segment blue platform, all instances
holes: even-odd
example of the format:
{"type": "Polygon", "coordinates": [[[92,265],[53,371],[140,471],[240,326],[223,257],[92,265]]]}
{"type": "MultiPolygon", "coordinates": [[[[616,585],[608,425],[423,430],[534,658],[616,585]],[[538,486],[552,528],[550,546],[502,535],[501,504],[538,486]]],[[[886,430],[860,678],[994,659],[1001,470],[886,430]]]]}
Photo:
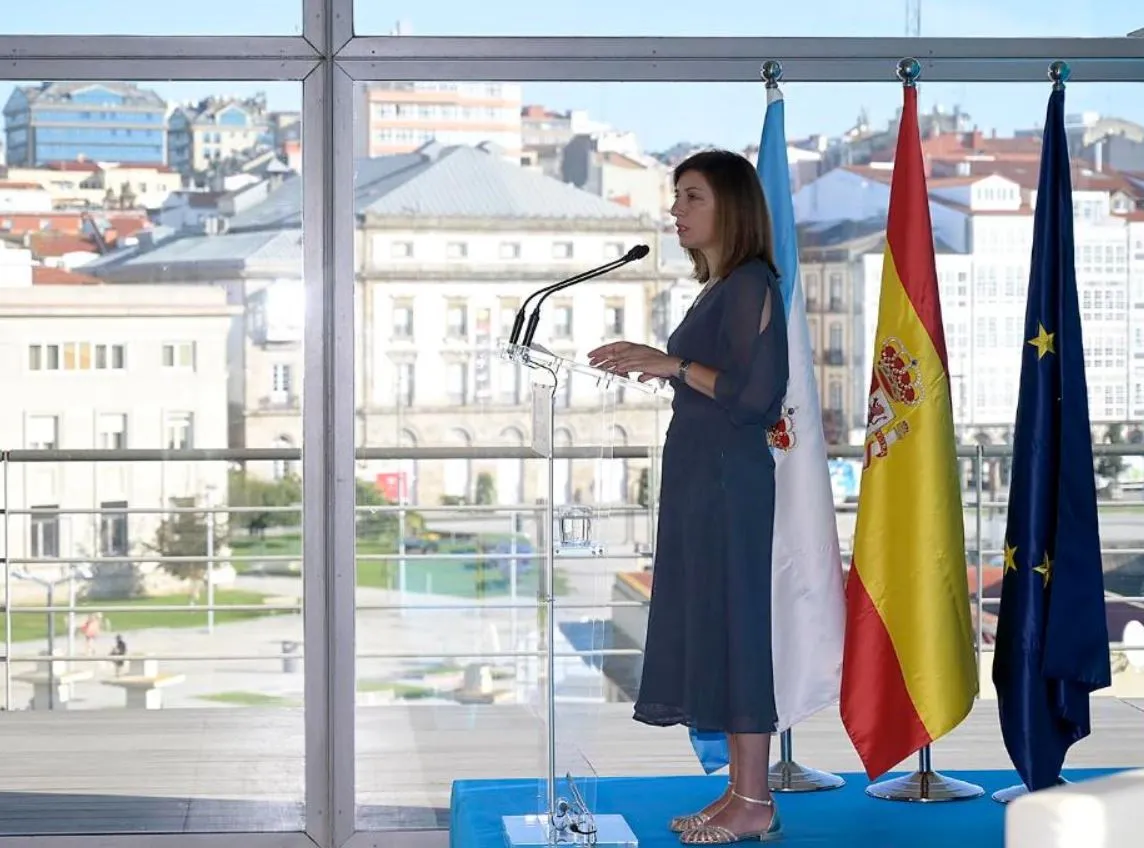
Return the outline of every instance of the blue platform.
{"type": "MultiPolygon", "coordinates": [[[[868,797],[864,791],[869,782],[863,774],[845,774],[846,786],[836,790],[776,795],[786,835],[779,845],[797,847],[837,848],[1004,848],[1004,807],[989,798],[993,792],[1020,782],[1013,771],[943,772],[984,787],[986,794],[975,800],[927,804],[884,801],[868,797]]],[[[595,782],[595,813],[621,813],[638,837],[641,848],[668,848],[679,845],[678,838],[666,828],[671,816],[699,810],[726,787],[726,775],[673,777],[603,778],[595,782]]],[[[537,812],[541,782],[534,780],[457,780],[452,788],[450,848],[503,848],[502,816],[537,812]]],[[[1074,782],[1115,773],[1118,769],[1066,770],[1065,779],[1074,782]]]]}

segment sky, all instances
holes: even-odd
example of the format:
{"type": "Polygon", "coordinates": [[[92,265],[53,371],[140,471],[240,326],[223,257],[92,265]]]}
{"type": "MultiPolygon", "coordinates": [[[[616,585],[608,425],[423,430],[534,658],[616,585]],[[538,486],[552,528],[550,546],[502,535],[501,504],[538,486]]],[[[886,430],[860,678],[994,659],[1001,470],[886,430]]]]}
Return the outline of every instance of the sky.
{"type": "MultiPolygon", "coordinates": [[[[389,34],[399,20],[413,35],[528,36],[845,36],[900,37],[906,35],[906,0],[817,0],[787,3],[752,0],[721,0],[714,16],[711,5],[693,0],[658,0],[651,15],[645,3],[586,0],[547,6],[534,0],[441,0],[419,5],[409,0],[355,0],[357,34],[389,34]]],[[[681,140],[737,148],[757,142],[766,100],[761,82],[727,84],[583,83],[524,83],[524,100],[554,109],[586,109],[592,118],[635,133],[646,150],[661,150],[681,140]]],[[[3,13],[4,34],[241,35],[298,35],[301,30],[301,0],[206,0],[170,5],[140,0],[43,0],[11,4],[3,13]]],[[[1134,12],[1131,0],[922,0],[921,35],[927,37],[1069,37],[1120,36],[1144,26],[1144,9],[1134,12]]],[[[889,66],[886,84],[784,83],[789,138],[818,133],[836,135],[851,127],[863,107],[875,127],[885,126],[901,103],[901,90],[889,66]]],[[[926,83],[923,75],[918,91],[921,110],[961,108],[981,130],[1006,135],[1043,124],[1049,83],[989,84],[926,83]]],[[[1144,83],[1086,84],[1078,73],[1068,88],[1068,113],[1098,112],[1144,123],[1144,83]]],[[[300,82],[259,83],[146,83],[170,101],[194,100],[212,93],[243,95],[265,90],[272,109],[297,109],[301,100],[300,82]]],[[[7,101],[13,83],[0,80],[0,103],[7,101]]]]}

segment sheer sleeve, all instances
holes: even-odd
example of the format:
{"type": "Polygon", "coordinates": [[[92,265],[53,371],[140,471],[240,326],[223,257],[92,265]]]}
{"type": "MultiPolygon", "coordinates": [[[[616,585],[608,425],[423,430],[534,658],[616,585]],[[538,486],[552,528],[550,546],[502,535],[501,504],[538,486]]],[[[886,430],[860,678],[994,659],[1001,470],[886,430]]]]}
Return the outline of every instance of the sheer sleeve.
{"type": "Polygon", "coordinates": [[[785,312],[773,272],[760,262],[739,268],[726,282],[726,300],[720,327],[720,345],[724,352],[724,361],[714,388],[715,400],[728,412],[735,423],[771,426],[778,420],[786,391],[789,369],[785,312]]]}

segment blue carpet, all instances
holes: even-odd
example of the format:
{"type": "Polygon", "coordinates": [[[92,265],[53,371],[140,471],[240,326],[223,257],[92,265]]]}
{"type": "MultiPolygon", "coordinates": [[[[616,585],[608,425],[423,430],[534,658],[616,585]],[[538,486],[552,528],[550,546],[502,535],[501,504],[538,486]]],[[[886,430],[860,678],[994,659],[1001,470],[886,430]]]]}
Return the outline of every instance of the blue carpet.
{"type": "MultiPolygon", "coordinates": [[[[1004,848],[1004,807],[990,800],[992,792],[1019,782],[1013,771],[946,772],[981,786],[987,793],[976,800],[926,804],[883,801],[865,795],[866,775],[847,774],[844,788],[814,793],[775,794],[784,824],[785,837],[778,845],[835,848],[1004,848]]],[[[595,785],[595,813],[622,813],[644,848],[668,848],[679,845],[678,838],[666,828],[671,816],[700,809],[725,788],[725,775],[701,776],[599,779],[595,785]]],[[[457,780],[452,787],[450,848],[504,848],[501,817],[537,811],[542,790],[538,780],[457,780]]],[[[1065,778],[1074,782],[1114,773],[1117,769],[1066,770],[1065,778]]]]}

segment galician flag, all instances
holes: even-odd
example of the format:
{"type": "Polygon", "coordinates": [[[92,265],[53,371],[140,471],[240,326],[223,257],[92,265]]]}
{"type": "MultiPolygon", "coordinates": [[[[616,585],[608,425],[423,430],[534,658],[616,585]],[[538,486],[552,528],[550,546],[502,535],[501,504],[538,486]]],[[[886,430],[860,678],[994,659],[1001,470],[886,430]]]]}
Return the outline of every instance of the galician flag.
{"type": "MultiPolygon", "coordinates": [[[[843,576],[833,498],[803,292],[799,280],[798,248],[785,135],[784,101],[777,86],[767,90],[768,101],[757,168],[772,220],[776,258],[788,324],[789,376],[783,417],[768,436],[776,464],[776,508],[772,566],[772,661],[779,732],[789,728],[839,700],[845,622],[843,576]]],[[[728,764],[728,747],[725,735],[691,732],[691,742],[705,770],[710,773],[728,764]]]]}
{"type": "Polygon", "coordinates": [[[978,686],[966,573],[963,512],[946,351],[925,174],[917,119],[917,88],[906,85],[891,184],[865,446],[852,561],[846,585],[847,617],[841,700],[842,720],[871,780],[956,727],[970,711],[978,686]]]}

